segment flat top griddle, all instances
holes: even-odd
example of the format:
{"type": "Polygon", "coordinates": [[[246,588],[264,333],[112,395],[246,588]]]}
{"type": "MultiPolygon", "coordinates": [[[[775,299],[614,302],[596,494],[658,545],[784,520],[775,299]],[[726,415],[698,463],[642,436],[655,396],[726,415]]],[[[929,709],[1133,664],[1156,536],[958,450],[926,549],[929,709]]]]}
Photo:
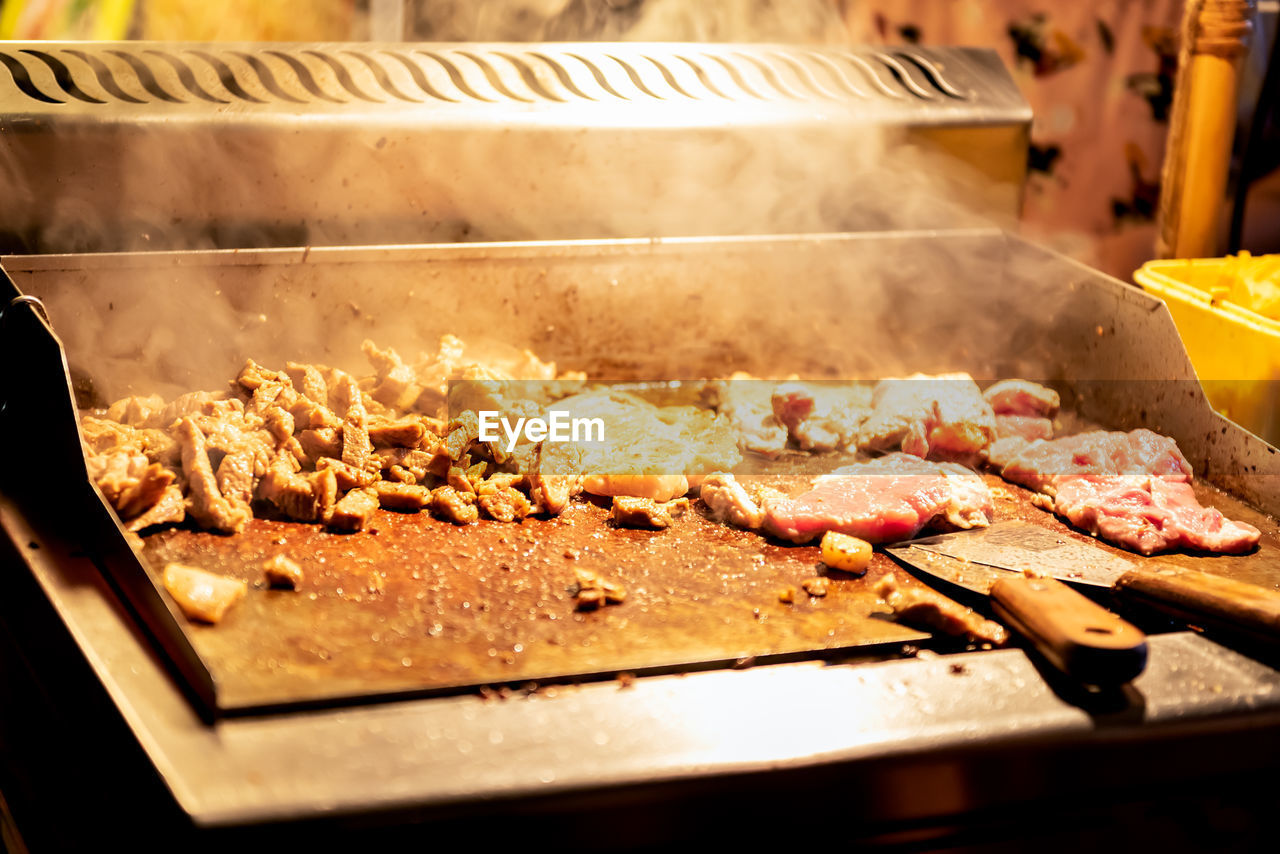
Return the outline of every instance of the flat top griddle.
{"type": "MultiPolygon", "coordinates": [[[[512,524],[484,520],[464,528],[420,514],[381,511],[369,530],[355,534],[331,533],[318,526],[259,518],[235,537],[178,527],[147,535],[142,551],[156,580],[167,561],[193,564],[249,582],[250,594],[215,627],[183,622],[183,630],[215,679],[219,710],[231,713],[287,705],[445,692],[542,680],[570,681],[629,672],[658,672],[814,657],[862,647],[918,642],[930,636],[895,622],[873,591],[876,580],[893,570],[908,584],[919,582],[880,552],[863,578],[823,569],[817,545],[789,545],[705,519],[699,503],[670,529],[658,532],[614,528],[606,523],[607,503],[575,501],[564,516],[512,524]],[[579,613],[572,591],[578,566],[623,583],[629,594],[622,605],[579,613]],[[260,566],[264,559],[282,553],[301,564],[307,580],[297,592],[268,589],[260,566]],[[828,575],[827,596],[811,598],[799,585],[816,574],[828,575]],[[784,588],[795,588],[792,605],[778,599],[784,588]]],[[[1200,500],[1259,527],[1264,536],[1258,553],[1240,556],[1166,555],[1159,559],[1269,586],[1280,584],[1280,524],[1209,485],[1198,484],[1200,500]]],[[[1088,539],[1031,503],[1032,493],[987,474],[995,499],[996,521],[1021,518],[1073,538],[1088,539]]],[[[1147,559],[1112,548],[1135,561],[1147,559]]]]}

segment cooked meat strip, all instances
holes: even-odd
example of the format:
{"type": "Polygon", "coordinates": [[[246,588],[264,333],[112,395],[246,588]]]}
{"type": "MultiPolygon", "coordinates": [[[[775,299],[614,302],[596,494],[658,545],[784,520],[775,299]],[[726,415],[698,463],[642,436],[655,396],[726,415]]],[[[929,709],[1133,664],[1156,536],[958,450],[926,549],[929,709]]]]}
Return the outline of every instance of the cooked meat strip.
{"type": "Polygon", "coordinates": [[[125,526],[126,530],[136,533],[154,525],[183,522],[186,515],[185,499],[180,488],[176,484],[166,487],[154,504],[141,514],[129,520],[125,526]]]}
{"type": "Polygon", "coordinates": [[[764,512],[731,473],[715,473],[704,479],[700,487],[700,498],[710,510],[713,518],[718,521],[727,521],[741,528],[756,529],[763,525],[765,517],[764,512]]]}
{"type": "Polygon", "coordinates": [[[387,473],[398,467],[412,475],[415,480],[406,482],[422,482],[431,477],[445,477],[452,461],[444,451],[442,443],[432,452],[419,449],[408,449],[402,448],[380,449],[376,452],[386,478],[396,480],[387,473]]]}
{"type": "Polygon", "coordinates": [[[304,474],[293,472],[282,456],[274,462],[259,483],[257,493],[260,499],[270,502],[289,518],[306,522],[327,522],[331,517],[337,498],[337,481],[333,471],[325,470],[304,474]]]}
{"type": "Polygon", "coordinates": [[[362,350],[377,373],[375,383],[370,393],[373,398],[391,408],[401,410],[408,410],[413,408],[424,390],[413,368],[405,364],[397,352],[393,349],[380,350],[372,341],[365,340],[362,345],[362,350]]]}
{"type": "Polygon", "coordinates": [[[441,486],[431,492],[431,509],[438,516],[448,521],[461,525],[475,523],[479,517],[479,512],[475,504],[476,496],[471,493],[459,492],[449,486],[441,486]]]}
{"type": "Polygon", "coordinates": [[[1071,523],[1113,543],[1145,555],[1182,548],[1218,553],[1236,554],[1250,551],[1259,543],[1260,531],[1252,525],[1227,519],[1218,509],[1201,506],[1189,481],[1174,478],[1139,475],[1123,476],[1060,475],[1054,478],[1054,512],[1071,523]]]}
{"type": "Polygon", "coordinates": [[[1052,389],[1023,379],[1011,379],[996,382],[984,391],[983,396],[996,415],[1010,415],[1052,418],[1057,412],[1060,406],[1060,395],[1052,389]]]}
{"type": "Polygon", "coordinates": [[[296,389],[311,401],[322,406],[326,405],[328,400],[328,387],[321,372],[316,366],[307,364],[289,361],[286,365],[286,372],[296,389]]]}
{"type": "Polygon", "coordinates": [[[479,427],[478,418],[475,412],[470,410],[466,410],[459,413],[449,424],[449,431],[445,440],[445,448],[450,459],[458,462],[468,452],[479,436],[479,427]]]}
{"type": "Polygon", "coordinates": [[[1051,439],[1053,435],[1053,422],[1050,418],[1037,416],[996,414],[995,419],[997,440],[1013,437],[1030,441],[1038,439],[1051,439]]]}
{"type": "Polygon", "coordinates": [[[431,503],[431,493],[426,487],[415,485],[379,481],[372,487],[382,507],[386,509],[414,512],[424,509],[431,503]]]}
{"type": "Polygon", "coordinates": [[[330,470],[334,473],[338,489],[343,492],[372,486],[379,478],[378,474],[365,468],[356,468],[338,459],[328,458],[323,458],[316,461],[315,467],[317,471],[330,470]]]}
{"type": "Polygon", "coordinates": [[[347,376],[339,387],[340,396],[344,398],[346,406],[342,429],[342,461],[357,468],[362,468],[371,451],[371,445],[366,426],[367,415],[362,394],[354,378],[347,376]]]}
{"type": "Polygon", "coordinates": [[[161,413],[155,426],[168,429],[181,419],[193,415],[211,415],[217,417],[232,411],[243,411],[243,402],[227,396],[226,392],[214,392],[200,391],[183,394],[167,405],[161,413]]]}
{"type": "Polygon", "coordinates": [[[163,571],[163,584],[185,615],[191,619],[213,624],[219,622],[230,608],[246,594],[247,584],[243,581],[218,575],[199,568],[170,562],[163,571]]]}
{"type": "Polygon", "coordinates": [[[301,585],[304,579],[303,571],[297,563],[283,555],[276,555],[263,562],[262,567],[268,584],[272,587],[293,590],[297,590],[301,585]]]}
{"type": "Polygon", "coordinates": [[[343,496],[336,504],[329,522],[330,526],[338,530],[359,531],[367,527],[380,505],[378,494],[371,489],[355,489],[343,496]]]}
{"type": "Polygon", "coordinates": [[[180,450],[174,438],[160,429],[131,427],[111,420],[84,414],[81,419],[81,432],[85,445],[90,451],[101,453],[124,451],[145,456],[149,461],[165,466],[175,467],[180,464],[180,450]]]}
{"type": "Polygon", "coordinates": [[[382,417],[370,418],[368,425],[368,435],[374,447],[394,447],[417,448],[427,436],[428,431],[422,419],[417,417],[404,417],[393,420],[382,417]]]}
{"type": "Polygon", "coordinates": [[[807,542],[832,529],[876,544],[910,539],[925,527],[960,529],[988,526],[992,518],[992,497],[981,477],[957,464],[927,462],[906,454],[896,453],[863,463],[846,466],[818,479],[812,490],[796,498],[774,496],[764,501],[764,528],[777,536],[797,542],[807,542]]]}
{"type": "Polygon", "coordinates": [[[664,529],[674,524],[673,514],[677,516],[682,514],[688,505],[687,499],[682,499],[660,503],[650,499],[625,496],[616,496],[613,500],[608,518],[615,526],[656,530],[664,529]]]}
{"type": "Polygon", "coordinates": [[[888,573],[878,582],[875,589],[877,594],[892,610],[895,616],[909,624],[978,642],[985,642],[999,647],[1008,641],[1008,633],[1003,627],[931,589],[915,585],[902,587],[893,573],[888,573]]]}
{"type": "Polygon", "coordinates": [[[774,390],[771,399],[772,409],[776,419],[786,427],[791,440],[799,449],[818,451],[843,450],[856,441],[860,426],[871,413],[872,392],[869,386],[859,385],[792,381],[780,384],[774,390]]]}
{"type": "Polygon", "coordinates": [[[1141,428],[1128,432],[1092,431],[1053,440],[1027,441],[1015,438],[1000,439],[989,448],[988,461],[1007,480],[1050,495],[1055,493],[1054,478],[1060,475],[1143,475],[1170,476],[1184,480],[1190,479],[1193,470],[1172,439],[1141,428]]]}
{"type": "Polygon", "coordinates": [[[164,426],[159,417],[166,405],[162,397],[158,395],[130,396],[115,402],[103,413],[103,418],[124,425],[137,428],[164,426]]]}
{"type": "Polygon", "coordinates": [[[155,463],[150,463],[146,457],[126,450],[88,456],[86,463],[88,475],[122,518],[127,520],[144,512],[158,501],[166,488],[176,479],[173,472],[155,463]]]}
{"type": "Polygon", "coordinates": [[[972,460],[992,443],[996,433],[994,414],[971,377],[963,373],[932,375],[917,374],[906,378],[881,380],[873,391],[873,411],[860,426],[857,443],[860,450],[883,451],[898,448],[914,456],[956,461],[972,460]]]}
{"type": "Polygon", "coordinates": [[[243,529],[252,517],[248,502],[229,499],[221,493],[208,456],[204,435],[190,416],[180,419],[175,431],[182,447],[182,462],[188,488],[188,511],[202,527],[228,532],[237,532],[243,529]]]}
{"type": "Polygon", "coordinates": [[[256,468],[257,452],[250,447],[241,449],[233,453],[225,454],[218,466],[216,477],[219,490],[223,496],[237,504],[247,506],[252,503],[257,483],[256,468]]]}
{"type": "Polygon", "coordinates": [[[774,458],[785,450],[788,438],[787,428],[774,416],[772,399],[774,383],[757,379],[748,374],[737,372],[728,380],[710,384],[718,410],[728,418],[736,437],[740,449],[774,458]]]}

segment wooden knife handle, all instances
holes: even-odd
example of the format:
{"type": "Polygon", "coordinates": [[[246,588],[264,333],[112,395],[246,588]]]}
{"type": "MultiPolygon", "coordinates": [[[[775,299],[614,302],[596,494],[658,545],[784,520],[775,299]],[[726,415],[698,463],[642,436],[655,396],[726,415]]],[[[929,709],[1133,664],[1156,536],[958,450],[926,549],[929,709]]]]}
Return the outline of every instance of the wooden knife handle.
{"type": "Polygon", "coordinates": [[[1055,667],[1082,683],[1102,686],[1123,684],[1138,676],[1145,667],[1147,655],[1146,637],[1139,629],[1055,579],[1013,576],[996,582],[991,589],[993,610],[1009,627],[1023,636],[1055,667]]]}
{"type": "Polygon", "coordinates": [[[1164,608],[1191,622],[1199,621],[1229,629],[1233,628],[1274,641],[1280,639],[1280,591],[1166,563],[1136,568],[1125,573],[1116,583],[1116,588],[1134,597],[1164,608]]]}

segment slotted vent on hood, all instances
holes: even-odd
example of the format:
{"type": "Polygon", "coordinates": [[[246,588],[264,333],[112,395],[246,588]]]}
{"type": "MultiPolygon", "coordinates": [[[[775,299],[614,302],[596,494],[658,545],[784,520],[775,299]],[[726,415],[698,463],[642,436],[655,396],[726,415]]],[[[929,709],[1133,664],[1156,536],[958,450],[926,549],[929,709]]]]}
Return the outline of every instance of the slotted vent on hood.
{"type": "Polygon", "coordinates": [[[6,109],[49,109],[62,106],[120,107],[243,106],[306,106],[489,103],[553,104],[574,102],[713,101],[852,102],[889,101],[962,104],[990,97],[968,73],[928,50],[810,49],[777,46],[567,45],[265,45],[241,46],[133,44],[31,44],[0,47],[0,58],[9,79],[0,83],[6,109]]]}

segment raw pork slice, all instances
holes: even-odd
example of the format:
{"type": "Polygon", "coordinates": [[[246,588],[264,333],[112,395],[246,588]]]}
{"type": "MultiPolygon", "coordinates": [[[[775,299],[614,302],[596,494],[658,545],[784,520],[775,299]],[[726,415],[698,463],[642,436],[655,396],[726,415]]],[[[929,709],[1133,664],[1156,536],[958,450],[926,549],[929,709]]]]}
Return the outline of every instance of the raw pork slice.
{"type": "Polygon", "coordinates": [[[812,490],[793,499],[775,495],[765,500],[765,530],[794,542],[807,542],[830,530],[855,536],[873,543],[893,542],[913,538],[921,529],[931,526],[950,530],[988,526],[992,518],[992,497],[981,477],[957,464],[927,462],[908,454],[896,453],[864,463],[847,466],[819,479],[812,490]]]}
{"type": "Polygon", "coordinates": [[[1189,480],[1193,470],[1172,439],[1142,428],[1128,432],[1092,431],[1050,441],[1042,440],[1028,441],[1018,438],[1003,438],[992,444],[988,454],[989,463],[999,469],[1005,479],[1049,495],[1055,494],[1054,478],[1061,475],[1152,475],[1189,480]]]}
{"type": "Polygon", "coordinates": [[[1235,554],[1249,551],[1259,542],[1260,530],[1246,523],[1229,520],[1218,509],[1200,506],[1189,481],[1172,478],[1145,476],[1112,476],[1066,475],[1056,477],[1055,512],[1073,524],[1125,548],[1147,555],[1182,548],[1211,552],[1235,554]]]}
{"type": "Polygon", "coordinates": [[[1048,440],[1052,438],[1053,430],[1053,421],[1046,417],[1021,415],[995,414],[997,440],[1013,437],[1031,441],[1038,439],[1048,440]]]}
{"type": "Polygon", "coordinates": [[[1147,555],[1182,548],[1221,553],[1239,553],[1251,550],[1260,540],[1260,531],[1249,524],[1229,520],[1218,510],[1201,506],[1191,487],[1192,469],[1172,439],[1142,428],[1129,432],[1094,431],[1051,441],[1003,438],[991,447],[988,461],[1001,469],[1002,477],[1054,497],[1052,510],[1072,524],[1124,548],[1147,555]]]}

